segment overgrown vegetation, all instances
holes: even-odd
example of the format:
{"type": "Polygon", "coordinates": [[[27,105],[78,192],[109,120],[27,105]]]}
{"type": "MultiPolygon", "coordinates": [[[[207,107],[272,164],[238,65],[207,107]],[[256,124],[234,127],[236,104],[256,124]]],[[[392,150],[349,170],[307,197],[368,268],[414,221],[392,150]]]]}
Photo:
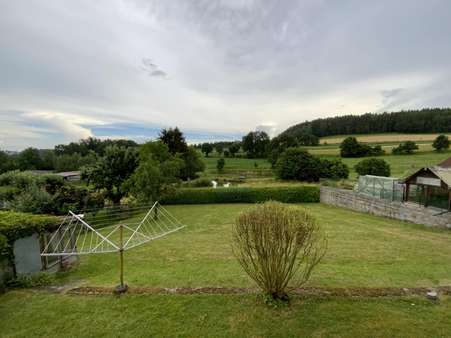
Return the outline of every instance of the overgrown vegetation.
{"type": "Polygon", "coordinates": [[[235,223],[233,234],[234,253],[240,264],[247,273],[263,291],[267,295],[275,300],[288,300],[288,287],[299,287],[308,281],[313,270],[319,263],[326,251],[326,240],[314,218],[304,209],[289,207],[277,202],[266,202],[240,214],[235,223]]]}
{"type": "Polygon", "coordinates": [[[418,150],[418,146],[415,142],[411,141],[405,141],[398,146],[392,149],[392,153],[395,155],[406,155],[411,154],[416,150],[418,150]]]}
{"type": "Polygon", "coordinates": [[[341,157],[356,157],[375,156],[379,156],[384,154],[384,152],[380,145],[372,146],[362,143],[358,142],[355,137],[348,137],[344,139],[340,146],[340,153],[341,157]]]}
{"type": "Polygon", "coordinates": [[[450,148],[450,142],[448,136],[444,135],[439,135],[434,141],[432,145],[435,150],[438,151],[442,151],[450,148]]]}

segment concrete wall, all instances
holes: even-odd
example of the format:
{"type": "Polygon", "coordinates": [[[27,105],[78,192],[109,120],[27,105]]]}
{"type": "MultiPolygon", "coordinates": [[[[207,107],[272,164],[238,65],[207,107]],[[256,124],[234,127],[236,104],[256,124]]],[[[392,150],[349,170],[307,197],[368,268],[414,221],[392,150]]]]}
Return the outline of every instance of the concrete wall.
{"type": "Polygon", "coordinates": [[[36,233],[31,236],[21,238],[15,241],[13,246],[14,252],[14,263],[16,270],[16,274],[28,274],[33,273],[40,272],[42,268],[42,265],[40,253],[40,246],[39,237],[36,233]]]}
{"type": "Polygon", "coordinates": [[[396,202],[392,202],[355,193],[354,191],[322,186],[320,189],[320,201],[323,203],[353,210],[396,219],[424,225],[451,228],[451,213],[443,213],[444,210],[431,207],[425,208],[416,204],[411,202],[407,203],[396,202]]]}

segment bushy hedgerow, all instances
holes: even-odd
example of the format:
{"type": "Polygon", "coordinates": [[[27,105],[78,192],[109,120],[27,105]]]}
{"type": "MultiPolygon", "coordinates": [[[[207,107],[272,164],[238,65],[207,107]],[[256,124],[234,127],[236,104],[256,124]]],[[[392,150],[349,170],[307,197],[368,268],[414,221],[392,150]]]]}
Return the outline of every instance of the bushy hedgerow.
{"type": "Polygon", "coordinates": [[[60,222],[60,218],[54,216],[40,215],[36,215],[25,213],[10,211],[0,211],[0,256],[12,256],[11,248],[15,240],[32,235],[34,233],[42,233],[48,230],[54,230],[60,222]]]}
{"type": "Polygon", "coordinates": [[[162,204],[198,204],[221,203],[252,203],[263,202],[269,200],[273,200],[288,203],[315,202],[319,202],[319,186],[310,185],[304,186],[282,187],[244,187],[222,188],[212,189],[214,188],[181,189],[175,194],[162,200],[162,204]]]}

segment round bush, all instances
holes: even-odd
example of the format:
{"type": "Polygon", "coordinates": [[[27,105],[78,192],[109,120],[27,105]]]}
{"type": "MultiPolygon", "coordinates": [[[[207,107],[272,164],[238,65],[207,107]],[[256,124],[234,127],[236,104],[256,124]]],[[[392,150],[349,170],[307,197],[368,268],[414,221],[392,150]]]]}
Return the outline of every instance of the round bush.
{"type": "Polygon", "coordinates": [[[390,166],[385,160],[373,158],[369,158],[361,161],[355,165],[354,170],[360,175],[366,175],[383,176],[390,177],[390,166]]]}

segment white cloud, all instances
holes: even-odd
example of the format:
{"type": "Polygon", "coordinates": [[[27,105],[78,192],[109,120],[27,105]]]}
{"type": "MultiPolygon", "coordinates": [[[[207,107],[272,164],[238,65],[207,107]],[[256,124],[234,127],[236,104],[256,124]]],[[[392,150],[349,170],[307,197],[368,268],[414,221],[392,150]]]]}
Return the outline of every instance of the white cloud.
{"type": "Polygon", "coordinates": [[[259,125],[272,124],[277,132],[292,124],[308,119],[339,114],[451,105],[451,93],[449,56],[451,49],[449,38],[451,32],[450,3],[446,1],[393,1],[365,2],[350,0],[341,2],[308,0],[283,2],[250,0],[218,1],[180,1],[102,0],[94,2],[88,0],[51,2],[17,0],[0,2],[0,112],[24,112],[13,125],[24,134],[10,132],[12,122],[2,122],[0,127],[2,146],[16,148],[28,140],[38,138],[38,144],[48,146],[64,140],[74,140],[94,133],[90,126],[105,123],[128,123],[178,126],[186,130],[207,130],[213,132],[244,133],[259,125]],[[38,122],[51,132],[45,133],[31,127],[38,122]]]}

